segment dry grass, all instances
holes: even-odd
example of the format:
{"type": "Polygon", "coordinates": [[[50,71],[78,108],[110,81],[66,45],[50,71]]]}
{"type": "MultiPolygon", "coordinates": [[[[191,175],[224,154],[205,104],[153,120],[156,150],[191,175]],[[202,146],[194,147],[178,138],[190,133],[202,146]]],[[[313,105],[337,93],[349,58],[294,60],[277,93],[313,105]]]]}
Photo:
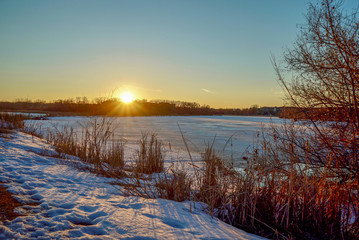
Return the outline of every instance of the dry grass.
{"type": "Polygon", "coordinates": [[[26,133],[30,134],[33,136],[42,137],[41,130],[41,123],[40,125],[38,121],[35,121],[31,120],[31,118],[30,114],[26,114],[6,113],[0,113],[0,133],[7,134],[15,133],[14,132],[15,130],[19,130],[26,133]],[[25,125],[25,121],[27,121],[26,123],[25,125]]]}
{"type": "Polygon", "coordinates": [[[126,196],[138,196],[148,198],[162,198],[170,200],[179,201],[179,202],[189,200],[191,195],[193,194],[192,187],[193,181],[193,177],[184,170],[183,165],[177,164],[173,164],[168,168],[161,173],[153,174],[140,174],[135,172],[131,175],[127,175],[126,179],[117,180],[117,184],[122,186],[121,192],[126,196]]]}
{"type": "Polygon", "coordinates": [[[157,197],[176,201],[181,202],[189,199],[192,193],[192,189],[193,179],[184,169],[174,165],[168,169],[164,174],[158,176],[155,180],[154,186],[156,190],[157,197]]]}
{"type": "Polygon", "coordinates": [[[122,139],[116,139],[114,132],[116,128],[110,119],[105,117],[99,118],[96,117],[91,119],[83,125],[80,133],[75,131],[73,128],[64,126],[63,129],[48,130],[46,136],[47,140],[56,147],[59,152],[79,157],[83,161],[89,164],[95,170],[99,172],[120,172],[124,165],[124,151],[125,141],[122,139]]]}
{"type": "MultiPolygon", "coordinates": [[[[135,195],[150,198],[164,198],[177,201],[201,201],[207,204],[208,213],[230,224],[260,235],[274,239],[359,239],[359,201],[358,190],[359,184],[353,176],[353,170],[337,166],[330,151],[323,150],[320,142],[316,141],[312,134],[308,134],[304,128],[298,128],[292,125],[284,125],[282,129],[275,128],[257,133],[258,140],[247,154],[245,169],[235,169],[217,154],[212,144],[207,146],[203,153],[203,168],[194,168],[194,174],[190,175],[182,168],[177,165],[164,169],[164,155],[162,145],[155,134],[144,134],[139,142],[139,148],[133,173],[127,180],[118,180],[118,184],[123,186],[123,192],[128,195],[135,195]]],[[[124,140],[116,141],[114,134],[114,126],[104,118],[94,118],[83,126],[82,132],[76,132],[71,127],[48,133],[48,140],[62,152],[80,157],[91,166],[91,171],[104,173],[121,179],[122,174],[116,174],[124,168],[124,152],[125,144],[124,140]]]]}
{"type": "Polygon", "coordinates": [[[24,127],[24,120],[31,118],[22,114],[6,113],[0,113],[0,129],[6,129],[11,130],[16,129],[20,129],[24,127]]]}
{"type": "Polygon", "coordinates": [[[233,170],[219,157],[214,148],[213,144],[207,146],[202,156],[203,160],[203,167],[202,171],[198,175],[197,183],[199,186],[199,192],[195,195],[197,195],[197,199],[208,204],[208,209],[211,215],[213,216],[215,209],[219,208],[226,204],[227,200],[226,197],[226,193],[229,192],[232,184],[233,170]]]}
{"type": "Polygon", "coordinates": [[[22,216],[19,214],[14,212],[14,209],[22,205],[17,201],[17,200],[13,198],[10,192],[8,192],[6,188],[0,185],[0,222],[7,220],[11,221],[12,220],[19,216],[22,216]]]}
{"type": "Polygon", "coordinates": [[[358,183],[353,179],[345,179],[333,174],[338,172],[330,161],[330,156],[322,156],[328,158],[325,164],[315,165],[309,162],[310,147],[304,132],[288,125],[284,132],[273,129],[272,133],[264,132],[260,134],[262,138],[251,152],[251,156],[247,161],[247,167],[242,171],[233,171],[223,174],[219,173],[225,169],[218,163],[219,159],[211,149],[207,149],[205,155],[205,165],[203,179],[205,190],[202,194],[201,200],[208,204],[210,213],[219,218],[233,225],[264,236],[277,239],[357,239],[359,235],[359,210],[358,183]],[[302,148],[300,142],[308,147],[302,148]]]}
{"type": "Polygon", "coordinates": [[[183,172],[169,168],[165,173],[154,178],[142,179],[135,184],[137,190],[131,193],[147,197],[155,198],[159,197],[179,201],[187,200],[201,201],[207,204],[207,209],[210,214],[230,224],[265,237],[276,239],[357,239],[359,235],[359,210],[358,183],[352,178],[338,177],[338,171],[332,163],[330,155],[320,156],[328,159],[320,164],[314,164],[309,160],[310,156],[319,157],[311,151],[316,143],[310,144],[309,137],[303,129],[288,125],[281,129],[272,128],[272,132],[264,131],[258,133],[258,140],[251,151],[249,151],[245,169],[235,169],[217,154],[212,145],[207,146],[203,154],[203,167],[190,176],[183,172]]]}
{"type": "Polygon", "coordinates": [[[161,141],[157,137],[154,133],[148,134],[150,133],[143,133],[141,138],[139,142],[140,148],[137,152],[136,164],[134,169],[136,173],[140,173],[149,174],[162,172],[164,168],[164,155],[161,141]]]}

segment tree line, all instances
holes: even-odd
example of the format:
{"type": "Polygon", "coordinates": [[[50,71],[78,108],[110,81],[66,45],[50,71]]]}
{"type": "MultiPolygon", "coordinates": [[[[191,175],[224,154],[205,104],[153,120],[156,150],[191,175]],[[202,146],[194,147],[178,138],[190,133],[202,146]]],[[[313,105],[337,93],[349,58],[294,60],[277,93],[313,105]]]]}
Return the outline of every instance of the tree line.
{"type": "Polygon", "coordinates": [[[201,105],[195,102],[160,100],[146,101],[148,100],[136,100],[130,104],[126,104],[115,98],[97,98],[91,101],[84,97],[76,97],[78,98],[62,99],[50,102],[39,100],[34,101],[27,99],[19,99],[11,102],[7,101],[0,102],[0,110],[5,111],[23,111],[44,112],[52,114],[81,115],[95,115],[118,116],[158,116],[181,115],[250,115],[273,116],[280,116],[283,107],[258,107],[256,104],[249,108],[213,108],[208,105],[201,105]]]}

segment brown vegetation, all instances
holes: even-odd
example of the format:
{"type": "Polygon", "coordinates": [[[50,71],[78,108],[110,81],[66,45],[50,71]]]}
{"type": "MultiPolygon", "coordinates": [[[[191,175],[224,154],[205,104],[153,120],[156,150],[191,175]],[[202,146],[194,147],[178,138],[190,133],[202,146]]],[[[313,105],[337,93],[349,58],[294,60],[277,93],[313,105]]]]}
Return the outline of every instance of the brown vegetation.
{"type": "Polygon", "coordinates": [[[11,221],[12,220],[21,215],[15,212],[14,213],[14,209],[22,205],[15,199],[12,196],[7,190],[4,186],[0,185],[0,222],[7,220],[11,221]]]}
{"type": "MultiPolygon", "coordinates": [[[[286,51],[284,57],[285,64],[283,69],[273,60],[279,80],[287,94],[287,98],[295,114],[305,121],[299,122],[306,131],[299,134],[291,128],[286,127],[272,134],[272,138],[282,143],[280,148],[287,158],[289,163],[294,166],[305,166],[304,170],[284,172],[288,174],[288,187],[293,193],[288,196],[287,213],[282,217],[286,227],[291,226],[293,220],[297,223],[301,216],[304,228],[308,228],[316,235],[322,234],[324,239],[355,239],[359,237],[359,198],[358,194],[359,178],[359,79],[358,61],[359,57],[359,27],[358,8],[349,13],[344,12],[340,1],[323,0],[319,5],[311,5],[306,16],[307,23],[301,27],[301,32],[293,48],[286,51]],[[301,207],[302,215],[293,214],[293,204],[305,201],[310,203],[315,202],[313,207],[309,204],[301,207]],[[290,81],[286,81],[283,76],[283,70],[291,73],[293,77],[290,81]],[[302,174],[309,171],[312,175],[302,174]],[[309,220],[316,224],[309,225],[309,220]]],[[[273,160],[280,157],[279,153],[272,152],[273,160]]]]}
{"type": "Polygon", "coordinates": [[[29,117],[22,114],[3,113],[0,113],[0,129],[6,129],[10,130],[22,128],[24,127],[24,120],[29,119],[29,117]]]}
{"type": "MultiPolygon", "coordinates": [[[[359,95],[359,70],[357,65],[359,58],[359,22],[357,12],[346,15],[342,12],[340,3],[324,0],[321,6],[311,5],[307,16],[307,24],[303,26],[302,31],[293,49],[285,53],[286,70],[291,71],[295,77],[289,82],[285,81],[280,68],[274,63],[280,82],[287,92],[288,99],[297,112],[301,113],[308,122],[302,122],[310,129],[313,136],[309,143],[320,142],[314,149],[316,157],[309,158],[310,163],[326,165],[330,162],[333,168],[332,173],[339,178],[353,179],[358,185],[359,181],[359,95]]],[[[300,144],[301,148],[306,147],[300,144]]]]}
{"type": "Polygon", "coordinates": [[[18,100],[14,102],[0,102],[0,110],[11,111],[33,111],[44,112],[54,114],[67,115],[79,115],[94,116],[98,115],[115,116],[155,116],[178,115],[261,115],[278,116],[281,112],[281,108],[273,107],[264,107],[260,108],[255,105],[249,108],[239,109],[214,109],[207,105],[200,106],[200,104],[193,102],[174,101],[162,100],[151,101],[143,100],[136,100],[130,104],[125,104],[114,98],[99,98],[89,102],[86,97],[82,98],[59,100],[47,103],[44,101],[36,101],[34,102],[28,99],[22,100],[18,100]]]}
{"type": "Polygon", "coordinates": [[[46,135],[48,142],[55,146],[60,154],[67,154],[79,157],[83,161],[89,164],[92,168],[92,170],[104,173],[106,172],[111,173],[116,173],[121,172],[124,165],[124,149],[125,141],[122,139],[116,139],[114,133],[116,127],[111,120],[111,119],[103,117],[101,118],[96,117],[89,119],[82,127],[81,132],[76,132],[73,128],[64,126],[63,129],[56,129],[52,130],[48,129],[46,135]]]}
{"type": "Polygon", "coordinates": [[[134,170],[137,173],[142,173],[149,174],[162,172],[164,168],[164,155],[161,142],[154,133],[150,134],[150,138],[148,133],[143,133],[141,138],[139,142],[140,148],[137,152],[137,156],[134,170]]]}
{"type": "Polygon", "coordinates": [[[123,174],[119,174],[125,165],[123,154],[124,145],[117,145],[113,138],[113,127],[107,118],[92,118],[79,133],[68,127],[48,134],[48,139],[62,152],[80,157],[91,166],[88,170],[109,176],[118,178],[118,184],[123,185],[123,193],[152,198],[164,198],[179,201],[189,200],[194,202],[201,201],[207,204],[207,210],[212,216],[217,217],[228,223],[254,233],[271,238],[301,238],[334,239],[340,238],[349,239],[358,237],[358,186],[347,170],[333,166],[332,158],[326,161],[327,153],[322,143],[317,141],[308,128],[285,124],[282,129],[273,128],[258,135],[258,142],[245,159],[247,163],[245,169],[236,169],[224,159],[219,156],[211,144],[203,151],[203,165],[198,166],[192,165],[194,173],[189,174],[177,164],[163,170],[163,150],[159,141],[155,135],[144,135],[140,141],[138,160],[134,167],[134,174],[126,173],[126,180],[122,179],[123,174]],[[162,173],[151,176],[142,173],[151,173],[163,171],[162,173]]]}
{"type": "MultiPolygon", "coordinates": [[[[288,82],[282,77],[282,69],[273,61],[280,82],[287,92],[290,108],[301,115],[302,122],[284,124],[281,128],[271,128],[258,133],[258,140],[247,156],[245,169],[235,169],[219,156],[211,145],[204,150],[202,167],[193,166],[194,174],[190,176],[177,167],[166,169],[163,175],[145,176],[138,173],[125,187],[128,193],[153,198],[162,197],[180,201],[184,200],[201,201],[207,204],[207,209],[210,214],[236,226],[266,237],[284,239],[359,239],[359,233],[359,94],[359,71],[358,67],[359,55],[359,19],[356,12],[346,15],[342,12],[340,3],[328,0],[323,0],[320,5],[310,5],[306,25],[302,25],[302,31],[293,49],[286,52],[284,59],[286,63],[285,70],[292,72],[295,78],[288,82]]],[[[147,137],[142,139],[139,155],[139,172],[147,172],[144,170],[153,167],[144,164],[148,159],[162,159],[161,145],[153,137],[148,141],[147,137]]],[[[97,150],[88,150],[87,145],[77,145],[73,132],[69,131],[62,139],[63,149],[67,148],[79,156],[77,149],[86,149],[84,157],[97,150]]],[[[157,160],[150,162],[157,166],[157,160]]],[[[100,147],[102,142],[95,141],[100,147]]],[[[97,163],[91,160],[91,164],[97,163]]],[[[104,168],[101,162],[100,167],[104,168]]]]}

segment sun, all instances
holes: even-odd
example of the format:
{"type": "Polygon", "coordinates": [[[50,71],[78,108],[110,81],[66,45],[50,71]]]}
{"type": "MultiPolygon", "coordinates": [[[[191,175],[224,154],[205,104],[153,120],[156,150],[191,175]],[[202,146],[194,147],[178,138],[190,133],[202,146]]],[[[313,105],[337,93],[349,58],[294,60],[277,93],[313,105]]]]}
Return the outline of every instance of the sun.
{"type": "Polygon", "coordinates": [[[133,102],[135,99],[133,94],[129,92],[123,92],[120,96],[120,100],[124,103],[128,104],[133,102]]]}

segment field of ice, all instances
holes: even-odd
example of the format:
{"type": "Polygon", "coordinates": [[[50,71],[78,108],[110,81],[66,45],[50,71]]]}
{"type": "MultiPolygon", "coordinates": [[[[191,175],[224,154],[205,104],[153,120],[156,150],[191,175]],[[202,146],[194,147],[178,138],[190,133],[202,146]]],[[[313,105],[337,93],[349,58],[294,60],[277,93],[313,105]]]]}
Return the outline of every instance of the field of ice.
{"type": "MultiPolygon", "coordinates": [[[[166,161],[188,161],[188,153],[183,141],[182,134],[186,141],[194,161],[200,160],[205,148],[208,144],[212,145],[223,158],[234,163],[234,165],[238,167],[245,151],[251,147],[255,141],[256,133],[264,127],[281,124],[284,120],[276,117],[231,116],[163,116],[155,117],[116,117],[110,118],[115,128],[115,134],[118,139],[126,139],[126,159],[130,160],[133,156],[138,148],[138,142],[141,137],[142,133],[151,132],[155,133],[163,143],[166,161]]],[[[81,134],[81,128],[92,118],[82,117],[52,117],[45,121],[35,121],[41,125],[43,131],[48,128],[62,130],[63,126],[72,127],[81,134]]]]}
{"type": "Polygon", "coordinates": [[[58,159],[54,157],[54,149],[43,140],[23,133],[16,133],[7,138],[0,138],[0,180],[17,199],[24,204],[15,210],[22,215],[11,221],[0,222],[0,239],[143,239],[263,239],[257,236],[252,235],[212,218],[200,209],[200,204],[190,212],[189,202],[182,203],[160,199],[146,199],[138,197],[124,197],[111,185],[112,179],[97,176],[87,172],[80,171],[58,159]]]}

